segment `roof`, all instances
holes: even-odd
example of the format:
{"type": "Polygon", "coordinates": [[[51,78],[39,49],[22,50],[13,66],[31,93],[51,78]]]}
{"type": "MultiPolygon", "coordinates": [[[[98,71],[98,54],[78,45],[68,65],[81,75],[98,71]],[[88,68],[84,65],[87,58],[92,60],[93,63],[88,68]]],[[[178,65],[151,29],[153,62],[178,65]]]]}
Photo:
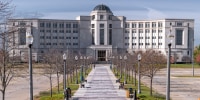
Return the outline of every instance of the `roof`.
{"type": "Polygon", "coordinates": [[[112,12],[109,7],[103,4],[99,4],[101,5],[97,5],[93,10],[94,11],[105,11],[111,13],[112,13],[112,12]]]}

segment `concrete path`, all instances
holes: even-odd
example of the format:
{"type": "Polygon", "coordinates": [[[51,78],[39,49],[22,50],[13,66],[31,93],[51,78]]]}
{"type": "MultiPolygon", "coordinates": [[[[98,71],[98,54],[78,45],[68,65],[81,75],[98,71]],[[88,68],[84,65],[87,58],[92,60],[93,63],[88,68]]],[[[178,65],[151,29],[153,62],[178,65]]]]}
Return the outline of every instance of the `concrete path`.
{"type": "MultiPolygon", "coordinates": [[[[171,84],[170,96],[172,99],[173,100],[198,100],[199,97],[200,99],[200,77],[176,77],[179,76],[192,76],[192,68],[172,68],[171,71],[171,84]]],[[[166,94],[166,69],[161,69],[154,77],[153,82],[153,86],[154,90],[158,91],[159,93],[166,94]]],[[[144,75],[141,80],[142,80],[142,82],[148,86],[150,86],[150,81],[148,77],[144,77],[144,75]]],[[[200,76],[200,70],[199,68],[195,68],[195,74],[196,76],[200,76]]]]}
{"type": "Polygon", "coordinates": [[[90,73],[87,78],[87,83],[85,83],[85,88],[79,88],[76,92],[72,98],[74,100],[126,100],[126,94],[125,90],[121,89],[117,89],[119,88],[119,83],[116,83],[116,78],[110,69],[108,65],[96,65],[96,66],[90,73]]]}

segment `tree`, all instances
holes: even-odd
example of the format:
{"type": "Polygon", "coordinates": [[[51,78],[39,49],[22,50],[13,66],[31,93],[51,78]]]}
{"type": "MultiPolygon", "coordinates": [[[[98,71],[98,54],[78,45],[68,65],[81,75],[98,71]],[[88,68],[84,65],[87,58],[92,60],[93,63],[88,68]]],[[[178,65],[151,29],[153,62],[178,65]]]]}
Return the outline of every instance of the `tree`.
{"type": "Polygon", "coordinates": [[[197,54],[195,59],[196,63],[198,63],[200,66],[200,53],[198,54],[197,54]]]}
{"type": "Polygon", "coordinates": [[[194,50],[194,54],[195,62],[198,63],[197,57],[198,58],[197,56],[200,54],[200,45],[198,46],[196,46],[194,50]]]}
{"type": "Polygon", "coordinates": [[[141,65],[142,69],[141,67],[141,74],[150,78],[150,95],[152,95],[152,84],[153,78],[157,71],[161,69],[162,68],[166,67],[166,58],[163,54],[156,52],[158,51],[151,50],[147,50],[146,52],[142,54],[142,58],[141,63],[142,67],[141,65]]]}
{"type": "Polygon", "coordinates": [[[8,54],[13,50],[14,46],[10,46],[9,44],[13,43],[12,37],[13,38],[14,38],[13,34],[15,30],[8,30],[7,28],[7,24],[8,26],[7,20],[10,16],[12,13],[13,8],[10,4],[10,1],[0,1],[0,43],[1,41],[0,46],[0,90],[2,94],[2,100],[5,100],[5,95],[6,89],[12,79],[14,75],[14,64],[13,59],[15,58],[11,55],[8,54]]]}
{"type": "Polygon", "coordinates": [[[42,72],[44,73],[42,73],[44,76],[48,77],[50,86],[50,95],[52,98],[52,75],[56,73],[56,64],[55,66],[56,62],[54,55],[55,51],[53,50],[49,50],[51,51],[47,52],[43,55],[44,59],[43,63],[44,65],[42,69],[43,71],[42,72]]]}

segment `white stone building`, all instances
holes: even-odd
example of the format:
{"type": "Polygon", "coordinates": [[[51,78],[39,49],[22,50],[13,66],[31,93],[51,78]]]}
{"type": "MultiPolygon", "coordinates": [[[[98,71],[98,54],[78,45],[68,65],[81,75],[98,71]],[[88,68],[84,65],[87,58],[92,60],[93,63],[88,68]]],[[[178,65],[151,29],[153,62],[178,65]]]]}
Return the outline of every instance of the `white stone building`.
{"type": "Polygon", "coordinates": [[[56,49],[64,52],[67,50],[71,50],[74,54],[93,56],[96,60],[101,61],[106,61],[114,52],[119,54],[122,53],[133,53],[136,51],[141,50],[154,49],[166,54],[167,52],[169,38],[168,40],[167,35],[171,32],[175,36],[173,40],[172,47],[172,56],[176,56],[178,62],[185,62],[184,58],[188,58],[191,59],[193,43],[194,35],[194,19],[170,19],[148,20],[127,20],[125,16],[115,16],[110,9],[110,8],[103,4],[101,5],[97,5],[88,16],[79,16],[74,20],[47,19],[9,19],[9,28],[18,30],[20,31],[15,32],[15,41],[20,47],[13,51],[14,55],[18,56],[22,54],[27,51],[26,40],[26,32],[31,32],[34,38],[33,48],[33,52],[35,60],[39,60],[41,55],[45,52],[50,49],[56,49]]]}

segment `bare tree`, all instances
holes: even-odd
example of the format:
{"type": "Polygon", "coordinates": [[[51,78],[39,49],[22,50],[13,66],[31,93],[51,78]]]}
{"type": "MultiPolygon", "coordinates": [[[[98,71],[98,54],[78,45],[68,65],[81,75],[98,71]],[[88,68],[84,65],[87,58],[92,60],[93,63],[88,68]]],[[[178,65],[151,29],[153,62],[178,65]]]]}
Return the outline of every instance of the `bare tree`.
{"type": "Polygon", "coordinates": [[[7,27],[8,25],[7,20],[10,16],[12,13],[13,8],[10,4],[10,1],[0,1],[0,43],[1,41],[0,46],[0,90],[2,94],[2,100],[5,100],[5,97],[6,89],[12,79],[14,75],[14,68],[13,70],[14,65],[13,61],[14,57],[8,54],[16,47],[8,45],[13,42],[12,38],[15,36],[13,36],[14,30],[8,30],[7,27]]]}
{"type": "Polygon", "coordinates": [[[43,62],[45,66],[42,68],[43,72],[42,70],[43,73],[41,74],[49,78],[50,88],[50,95],[52,98],[52,75],[56,73],[56,64],[55,66],[56,62],[56,61],[54,57],[53,58],[55,51],[54,50],[50,50],[50,51],[45,53],[43,57],[44,57],[44,61],[43,62]]]}
{"type": "Polygon", "coordinates": [[[152,84],[153,78],[157,71],[161,69],[162,68],[166,67],[166,57],[162,54],[156,51],[152,50],[147,50],[146,52],[142,54],[141,67],[141,74],[150,78],[150,95],[152,95],[152,84]]]}

